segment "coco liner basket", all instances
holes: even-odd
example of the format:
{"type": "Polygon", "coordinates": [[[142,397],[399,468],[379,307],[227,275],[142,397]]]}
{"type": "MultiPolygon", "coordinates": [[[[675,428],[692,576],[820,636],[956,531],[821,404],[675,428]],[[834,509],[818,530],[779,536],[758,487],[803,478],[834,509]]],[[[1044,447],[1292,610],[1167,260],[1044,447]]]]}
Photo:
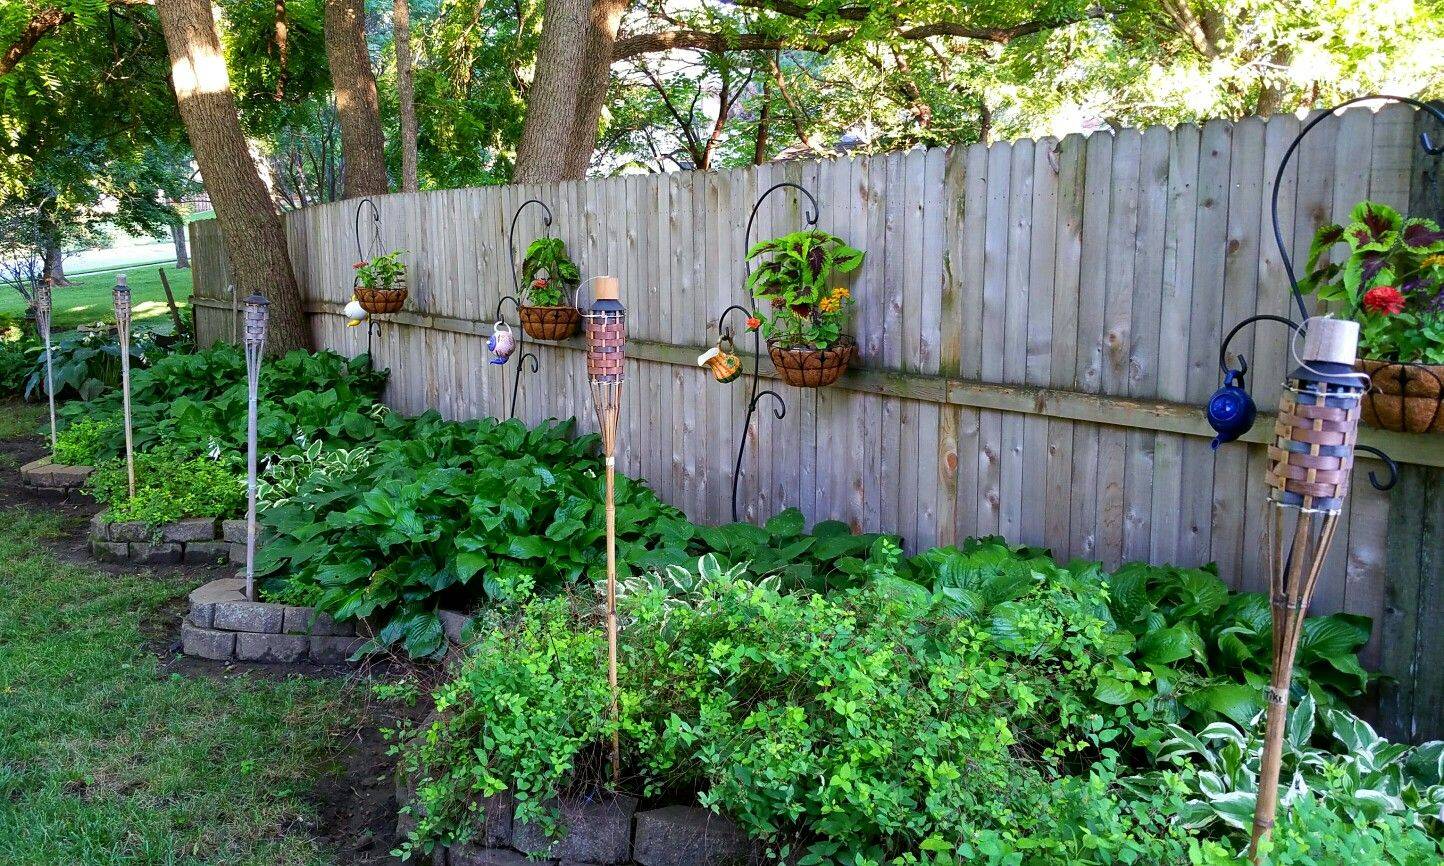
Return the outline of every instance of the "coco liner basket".
{"type": "Polygon", "coordinates": [[[519,308],[521,327],[527,335],[537,340],[558,341],[568,339],[577,332],[581,318],[581,312],[574,306],[523,306],[519,308]]]}
{"type": "Polygon", "coordinates": [[[1444,365],[1405,364],[1369,359],[1359,359],[1358,368],[1371,376],[1373,388],[1362,399],[1362,419],[1368,426],[1389,431],[1412,433],[1444,433],[1444,383],[1444,365]]]}
{"type": "Polygon", "coordinates": [[[787,384],[797,387],[823,387],[833,384],[849,366],[856,354],[856,344],[852,337],[843,334],[834,346],[827,349],[820,349],[809,347],[783,348],[772,341],[768,342],[769,355],[780,378],[787,384]]]}
{"type": "Polygon", "coordinates": [[[387,289],[356,285],[353,290],[356,300],[369,314],[390,314],[400,311],[408,295],[407,283],[403,280],[393,284],[393,288],[387,289]]]}

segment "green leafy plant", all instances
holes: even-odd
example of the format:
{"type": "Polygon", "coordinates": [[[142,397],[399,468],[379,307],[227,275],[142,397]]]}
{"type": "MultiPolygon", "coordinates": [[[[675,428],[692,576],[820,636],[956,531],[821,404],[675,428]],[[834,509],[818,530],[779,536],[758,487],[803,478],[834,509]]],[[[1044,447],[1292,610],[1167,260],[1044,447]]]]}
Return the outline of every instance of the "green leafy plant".
{"type": "Polygon", "coordinates": [[[367,260],[359,261],[352,266],[361,285],[369,288],[389,290],[395,288],[396,284],[404,281],[407,267],[400,257],[409,251],[399,250],[386,253],[367,260]]]}
{"type": "Polygon", "coordinates": [[[853,302],[848,288],[830,285],[834,275],[852,272],[862,265],[864,253],[826,232],[813,229],[793,233],[756,244],[747,253],[748,260],[760,260],[748,278],[747,287],[753,297],[764,304],[761,314],[754,313],[768,339],[787,347],[829,348],[839,340],[848,310],[853,302]]]}
{"type": "Polygon", "coordinates": [[[372,452],[368,447],[325,449],[320,439],[308,441],[303,434],[295,439],[299,452],[279,454],[270,459],[257,479],[257,503],[262,509],[288,503],[312,477],[318,474],[330,476],[350,477],[362,470],[369,462],[372,452]]]}
{"type": "Polygon", "coordinates": [[[568,256],[565,243],[561,238],[542,237],[534,240],[527,248],[521,267],[525,298],[529,304],[537,306],[561,306],[569,303],[572,290],[580,284],[581,276],[580,269],[568,256]]]}
{"type": "Polygon", "coordinates": [[[7,397],[21,395],[26,375],[30,372],[31,362],[26,354],[37,342],[25,332],[23,322],[0,318],[0,396],[7,397]]]}
{"type": "Polygon", "coordinates": [[[134,498],[129,495],[126,465],[120,458],[102,462],[87,481],[87,489],[98,502],[107,507],[106,518],[110,521],[141,521],[152,526],[192,517],[228,518],[238,515],[245,495],[244,481],[229,469],[213,460],[165,451],[153,451],[135,455],[136,489],[134,498]]]}
{"type": "MultiPolygon", "coordinates": [[[[1444,742],[1434,741],[1415,747],[1385,741],[1364,721],[1346,710],[1316,706],[1312,696],[1305,695],[1290,712],[1284,744],[1280,807],[1286,812],[1305,799],[1340,817],[1368,823],[1395,817],[1410,829],[1439,838],[1444,827],[1444,742]]],[[[1196,734],[1178,725],[1166,725],[1167,737],[1157,746],[1156,759],[1162,765],[1179,767],[1189,796],[1179,820],[1198,830],[1217,822],[1239,832],[1251,829],[1263,743],[1262,728],[1257,718],[1243,728],[1222,720],[1208,725],[1196,734]]],[[[1157,772],[1137,778],[1130,783],[1143,790],[1159,782],[1157,772]]],[[[1442,853],[1435,843],[1426,842],[1431,853],[1442,853]]]]}
{"type": "Polygon", "coordinates": [[[81,418],[70,424],[57,434],[54,458],[57,463],[68,465],[91,465],[111,453],[113,441],[117,435],[123,435],[122,424],[118,418],[108,417],[81,418]]]}
{"type": "Polygon", "coordinates": [[[1365,201],[1353,207],[1348,225],[1326,224],[1315,233],[1301,289],[1316,293],[1321,300],[1343,302],[1346,315],[1361,324],[1360,347],[1366,357],[1395,361],[1444,364],[1444,232],[1433,220],[1405,217],[1386,205],[1365,201]],[[1346,244],[1349,256],[1343,261],[1319,265],[1325,253],[1338,243],[1346,244]]]}
{"type": "MultiPolygon", "coordinates": [[[[87,401],[119,385],[121,372],[120,363],[121,348],[113,325],[97,323],[52,339],[52,375],[57,398],[71,395],[87,401]]],[[[132,335],[129,351],[133,372],[164,355],[165,351],[148,330],[140,329],[132,335]]],[[[44,347],[37,344],[29,351],[31,358],[30,369],[25,384],[25,399],[39,399],[45,396],[46,376],[44,347]]]]}

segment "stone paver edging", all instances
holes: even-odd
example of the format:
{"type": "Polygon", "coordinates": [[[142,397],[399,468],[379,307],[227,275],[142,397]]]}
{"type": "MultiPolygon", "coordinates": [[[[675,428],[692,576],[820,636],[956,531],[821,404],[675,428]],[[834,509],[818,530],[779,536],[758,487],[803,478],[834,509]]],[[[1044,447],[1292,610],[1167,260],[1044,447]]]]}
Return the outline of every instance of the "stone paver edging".
{"type": "Polygon", "coordinates": [[[93,470],[93,466],[74,466],[54,463],[49,457],[43,457],[22,466],[20,471],[23,485],[33,489],[51,492],[67,492],[81,488],[93,470]]]}
{"type": "Polygon", "coordinates": [[[91,553],[98,560],[109,562],[129,561],[144,564],[214,564],[236,561],[238,547],[240,559],[244,561],[244,544],[236,544],[225,540],[233,523],[239,523],[244,541],[244,521],[219,521],[209,518],[189,518],[157,526],[151,526],[141,521],[107,521],[105,511],[92,517],[89,532],[91,553]]]}
{"type": "Polygon", "coordinates": [[[190,593],[188,613],[181,626],[182,651],[187,655],[208,659],[254,662],[289,663],[308,661],[319,664],[343,664],[364,644],[366,639],[358,635],[355,623],[339,623],[312,608],[246,600],[244,592],[244,579],[224,578],[207,583],[190,593]]]}

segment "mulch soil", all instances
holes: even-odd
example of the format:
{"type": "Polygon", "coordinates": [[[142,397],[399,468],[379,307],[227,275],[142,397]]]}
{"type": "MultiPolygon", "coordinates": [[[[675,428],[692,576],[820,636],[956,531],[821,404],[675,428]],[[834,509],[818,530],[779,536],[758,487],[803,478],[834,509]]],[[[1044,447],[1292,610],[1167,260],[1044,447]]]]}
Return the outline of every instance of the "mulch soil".
{"type": "MultiPolygon", "coordinates": [[[[179,597],[167,608],[147,617],[140,627],[165,674],[220,679],[241,676],[283,679],[294,676],[342,678],[354,705],[360,708],[354,729],[347,731],[334,761],[333,774],[318,779],[313,795],[319,818],[318,836],[334,853],[336,863],[377,866],[403,863],[389,853],[399,842],[395,835],[397,812],[394,778],[395,758],[387,755],[389,745],[381,731],[406,721],[417,722],[424,716],[424,707],[409,708],[375,702],[369,690],[372,679],[379,676],[394,680],[404,672],[422,681],[424,687],[440,675],[436,670],[413,671],[402,661],[392,658],[358,667],[326,667],[307,663],[287,664],[224,663],[184,656],[180,653],[179,626],[187,607],[185,597],[179,597]]],[[[142,568],[125,563],[102,563],[90,557],[87,535],[89,521],[100,507],[80,492],[62,495],[33,490],[22,485],[18,467],[47,454],[46,444],[34,438],[22,440],[0,440],[0,506],[48,510],[63,515],[63,536],[48,543],[58,560],[115,575],[142,568]]],[[[195,586],[234,574],[234,566],[143,566],[152,573],[184,579],[195,586]]]]}

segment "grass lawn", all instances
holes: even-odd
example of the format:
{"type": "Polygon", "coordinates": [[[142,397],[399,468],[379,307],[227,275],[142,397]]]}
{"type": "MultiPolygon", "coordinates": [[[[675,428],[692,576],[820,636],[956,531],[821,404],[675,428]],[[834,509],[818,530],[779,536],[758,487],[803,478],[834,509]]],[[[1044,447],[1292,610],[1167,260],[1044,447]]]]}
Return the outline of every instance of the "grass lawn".
{"type": "Polygon", "coordinates": [[[52,512],[13,508],[0,510],[0,862],[12,866],[51,864],[306,864],[331,862],[314,838],[315,812],[305,799],[317,779],[333,772],[337,747],[354,715],[342,681],[238,675],[216,678],[168,673],[145,643],[142,622],[161,622],[168,631],[175,621],[165,609],[191,588],[175,578],[130,574],[113,575],[59,561],[38,539],[57,537],[59,517],[52,512]]]}
{"type": "MultiPolygon", "coordinates": [[[[82,324],[103,320],[113,322],[113,304],[112,291],[118,271],[105,271],[71,277],[75,285],[55,288],[52,302],[52,327],[55,332],[71,330],[82,324]]],[[[133,321],[154,324],[169,321],[169,313],[156,265],[125,269],[132,292],[133,321]]],[[[167,276],[183,317],[189,314],[187,299],[191,294],[192,271],[167,268],[167,276]]],[[[18,292],[7,289],[0,296],[0,317],[23,318],[25,311],[25,302],[18,292]]]]}

